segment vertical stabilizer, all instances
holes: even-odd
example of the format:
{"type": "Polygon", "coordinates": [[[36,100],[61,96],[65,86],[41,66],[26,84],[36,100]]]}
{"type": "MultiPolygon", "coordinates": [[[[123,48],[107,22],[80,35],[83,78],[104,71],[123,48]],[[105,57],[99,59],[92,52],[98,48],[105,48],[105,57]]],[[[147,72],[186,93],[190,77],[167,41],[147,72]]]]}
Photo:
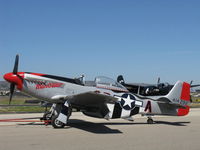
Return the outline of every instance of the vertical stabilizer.
{"type": "Polygon", "coordinates": [[[167,96],[165,97],[168,99],[173,103],[176,104],[183,106],[183,108],[178,108],[177,111],[177,115],[179,116],[183,116],[188,114],[189,112],[189,107],[188,105],[190,101],[190,84],[189,84],[185,82],[178,81],[174,86],[167,96]]]}

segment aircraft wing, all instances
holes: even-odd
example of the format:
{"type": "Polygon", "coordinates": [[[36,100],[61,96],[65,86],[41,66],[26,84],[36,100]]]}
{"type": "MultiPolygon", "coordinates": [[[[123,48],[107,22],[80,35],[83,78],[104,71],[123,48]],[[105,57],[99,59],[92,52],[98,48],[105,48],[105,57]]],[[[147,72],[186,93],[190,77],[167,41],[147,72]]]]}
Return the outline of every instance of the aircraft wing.
{"type": "Polygon", "coordinates": [[[117,101],[118,99],[112,96],[108,95],[101,94],[93,92],[85,92],[87,93],[83,93],[75,95],[70,96],[62,95],[57,95],[51,98],[55,100],[57,99],[62,100],[68,100],[72,105],[83,106],[98,106],[105,103],[113,103],[117,101]]]}
{"type": "Polygon", "coordinates": [[[107,95],[105,95],[93,92],[86,92],[88,93],[84,93],[72,96],[72,98],[70,100],[71,103],[75,105],[88,106],[93,106],[97,105],[98,106],[102,104],[109,103],[113,103],[118,100],[117,99],[117,98],[107,95]]]}

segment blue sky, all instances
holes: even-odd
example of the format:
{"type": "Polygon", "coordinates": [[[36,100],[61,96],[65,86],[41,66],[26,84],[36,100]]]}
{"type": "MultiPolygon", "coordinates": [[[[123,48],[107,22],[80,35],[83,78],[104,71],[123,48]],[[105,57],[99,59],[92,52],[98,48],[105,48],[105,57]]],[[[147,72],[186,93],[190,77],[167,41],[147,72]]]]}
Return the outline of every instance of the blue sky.
{"type": "Polygon", "coordinates": [[[169,0],[165,1],[161,0],[65,0],[0,0],[0,50],[1,54],[0,61],[0,80],[3,80],[2,76],[7,72],[12,72],[14,60],[16,54],[20,54],[20,62],[19,71],[26,71],[44,73],[72,77],[76,77],[84,73],[87,79],[93,80],[95,76],[102,75],[108,76],[112,78],[116,78],[118,74],[123,74],[127,81],[136,82],[144,82],[155,83],[158,77],[161,77],[161,81],[166,81],[173,83],[178,80],[188,81],[193,80],[197,83],[200,83],[200,71],[199,67],[200,61],[200,1],[196,0],[169,0]]]}

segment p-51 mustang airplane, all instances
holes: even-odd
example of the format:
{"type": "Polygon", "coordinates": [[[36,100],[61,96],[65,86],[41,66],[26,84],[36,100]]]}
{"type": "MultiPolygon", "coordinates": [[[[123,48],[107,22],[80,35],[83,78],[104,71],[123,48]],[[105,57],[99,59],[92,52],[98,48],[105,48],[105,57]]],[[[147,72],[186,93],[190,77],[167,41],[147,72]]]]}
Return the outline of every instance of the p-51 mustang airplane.
{"type": "Polygon", "coordinates": [[[189,114],[189,108],[188,104],[190,99],[190,84],[184,82],[178,81],[170,92],[166,96],[162,96],[156,99],[153,99],[145,97],[139,97],[131,93],[123,86],[119,83],[109,78],[103,77],[96,77],[92,85],[88,86],[82,81],[77,79],[73,79],[38,73],[22,72],[18,72],[18,65],[19,57],[17,54],[15,61],[14,69],[12,73],[8,73],[4,75],[4,79],[11,83],[10,90],[10,99],[9,104],[11,101],[15,86],[21,91],[36,98],[43,99],[49,102],[54,103],[48,115],[47,119],[51,120],[51,123],[54,128],[63,128],[68,122],[68,120],[72,112],[72,108],[76,108],[88,116],[100,118],[110,119],[121,118],[125,119],[129,118],[134,115],[139,114],[146,115],[148,118],[147,123],[153,123],[151,116],[154,115],[162,115],[183,116],[189,114]]]}

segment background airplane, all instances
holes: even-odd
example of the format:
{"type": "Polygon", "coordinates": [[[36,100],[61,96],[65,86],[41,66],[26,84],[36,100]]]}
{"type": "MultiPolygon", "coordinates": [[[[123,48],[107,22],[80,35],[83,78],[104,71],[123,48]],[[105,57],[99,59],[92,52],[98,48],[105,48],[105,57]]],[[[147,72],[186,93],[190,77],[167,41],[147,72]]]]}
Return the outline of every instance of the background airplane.
{"type": "MultiPolygon", "coordinates": [[[[119,75],[117,78],[117,82],[121,83],[124,86],[132,93],[137,94],[143,96],[159,96],[168,94],[171,89],[172,89],[174,85],[169,84],[168,82],[162,83],[160,82],[160,78],[158,78],[157,84],[138,83],[126,83],[122,75],[119,75]]],[[[192,85],[193,81],[190,82],[190,87],[192,88],[200,86],[200,84],[192,85]]]]}
{"type": "Polygon", "coordinates": [[[190,84],[184,82],[178,81],[167,95],[158,97],[154,99],[146,97],[139,97],[139,96],[129,92],[125,87],[116,81],[106,77],[96,77],[92,85],[89,86],[84,83],[83,80],[78,79],[74,79],[39,73],[23,72],[18,72],[19,57],[17,54],[13,71],[4,75],[4,79],[10,82],[10,95],[9,104],[11,101],[15,86],[21,91],[36,98],[45,100],[53,104],[49,112],[45,114],[47,120],[51,120],[51,123],[54,128],[63,128],[67,124],[73,108],[80,110],[84,114],[88,116],[107,119],[113,119],[120,118],[127,119],[134,115],[139,114],[148,116],[147,123],[153,123],[152,115],[162,115],[183,116],[189,114],[189,108],[188,104],[190,99],[190,84]]]}
{"type": "Polygon", "coordinates": [[[120,75],[117,77],[117,81],[123,85],[132,93],[138,94],[144,96],[155,96],[164,95],[168,94],[171,89],[172,89],[173,85],[170,85],[170,84],[166,82],[164,83],[160,83],[160,78],[158,78],[157,84],[138,83],[125,83],[125,81],[122,75],[120,75]]]}

